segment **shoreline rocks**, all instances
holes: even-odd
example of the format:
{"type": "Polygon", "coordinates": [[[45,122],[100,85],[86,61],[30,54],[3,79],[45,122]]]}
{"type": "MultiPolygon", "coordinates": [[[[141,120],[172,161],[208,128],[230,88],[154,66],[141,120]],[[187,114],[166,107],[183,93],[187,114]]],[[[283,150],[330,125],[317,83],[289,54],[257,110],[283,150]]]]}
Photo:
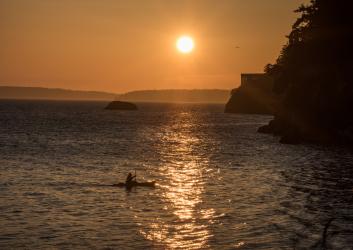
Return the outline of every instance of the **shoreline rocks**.
{"type": "Polygon", "coordinates": [[[295,126],[291,123],[281,120],[277,116],[266,125],[259,128],[257,132],[267,134],[271,134],[280,138],[279,142],[283,144],[290,144],[294,145],[301,144],[333,145],[353,145],[353,127],[344,130],[330,129],[325,129],[317,124],[315,125],[307,123],[305,127],[301,127],[295,126]]]}

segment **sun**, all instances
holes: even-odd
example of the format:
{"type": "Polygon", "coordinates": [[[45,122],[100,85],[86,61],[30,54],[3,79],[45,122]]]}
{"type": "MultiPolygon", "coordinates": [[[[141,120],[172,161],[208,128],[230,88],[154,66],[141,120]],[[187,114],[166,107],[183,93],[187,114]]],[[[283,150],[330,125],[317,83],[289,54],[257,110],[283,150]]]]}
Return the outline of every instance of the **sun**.
{"type": "Polygon", "coordinates": [[[188,36],[182,36],[177,39],[176,46],[179,52],[186,54],[191,53],[193,51],[194,47],[194,42],[192,38],[188,36]]]}

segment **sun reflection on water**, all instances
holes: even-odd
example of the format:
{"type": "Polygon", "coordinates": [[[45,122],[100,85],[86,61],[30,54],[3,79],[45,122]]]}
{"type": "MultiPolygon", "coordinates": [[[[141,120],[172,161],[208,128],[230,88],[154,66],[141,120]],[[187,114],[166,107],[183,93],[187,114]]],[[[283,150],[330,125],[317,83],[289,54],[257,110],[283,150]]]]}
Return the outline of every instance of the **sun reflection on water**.
{"type": "Polygon", "coordinates": [[[161,218],[156,218],[154,222],[149,225],[145,225],[145,229],[140,231],[145,238],[164,248],[173,249],[204,249],[209,247],[208,242],[212,235],[209,226],[212,222],[215,213],[214,209],[208,208],[202,208],[203,199],[202,195],[205,191],[206,174],[209,169],[208,160],[204,157],[196,154],[194,148],[199,146],[203,143],[202,138],[197,137],[195,130],[200,122],[188,113],[180,113],[178,116],[173,118],[173,123],[168,124],[163,131],[162,136],[163,145],[160,148],[161,161],[166,162],[159,170],[161,178],[164,182],[160,184],[161,191],[161,198],[165,206],[165,212],[168,216],[161,218]]]}
{"type": "Polygon", "coordinates": [[[171,202],[171,205],[174,209],[173,213],[178,216],[179,219],[184,220],[192,219],[195,208],[196,205],[202,201],[200,195],[203,191],[203,182],[199,180],[202,178],[202,174],[195,164],[190,164],[190,163],[182,167],[176,167],[167,166],[168,170],[168,176],[170,180],[170,185],[165,185],[164,187],[166,191],[165,196],[166,199],[171,202]]]}

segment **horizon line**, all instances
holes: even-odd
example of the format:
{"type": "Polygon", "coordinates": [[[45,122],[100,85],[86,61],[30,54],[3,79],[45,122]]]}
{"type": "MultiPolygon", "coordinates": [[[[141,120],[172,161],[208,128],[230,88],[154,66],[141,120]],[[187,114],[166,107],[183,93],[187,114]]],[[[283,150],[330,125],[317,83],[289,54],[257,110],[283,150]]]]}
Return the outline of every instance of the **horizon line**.
{"type": "Polygon", "coordinates": [[[233,88],[229,89],[223,88],[225,89],[219,88],[192,88],[188,89],[182,88],[178,88],[172,89],[174,88],[158,89],[139,89],[131,90],[124,92],[116,93],[118,92],[110,92],[102,90],[87,90],[73,89],[56,87],[52,87],[34,86],[13,85],[4,85],[0,84],[0,87],[17,88],[38,88],[42,89],[59,90],[72,91],[91,92],[102,93],[119,95],[123,95],[131,92],[146,91],[187,91],[208,90],[212,90],[217,91],[215,90],[227,91],[231,91],[232,89],[233,88]]]}

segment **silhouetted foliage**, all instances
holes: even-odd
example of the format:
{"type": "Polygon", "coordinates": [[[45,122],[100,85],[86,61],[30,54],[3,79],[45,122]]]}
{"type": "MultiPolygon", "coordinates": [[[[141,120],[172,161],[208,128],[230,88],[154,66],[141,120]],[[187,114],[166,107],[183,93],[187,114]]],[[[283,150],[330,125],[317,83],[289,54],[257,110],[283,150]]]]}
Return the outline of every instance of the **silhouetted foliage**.
{"type": "Polygon", "coordinates": [[[296,137],[300,135],[304,138],[323,140],[337,138],[343,133],[349,133],[352,137],[353,114],[352,110],[353,104],[353,2],[344,0],[312,0],[310,4],[301,6],[295,11],[301,14],[293,25],[292,30],[288,37],[288,42],[283,48],[275,64],[267,64],[264,70],[274,78],[274,91],[282,97],[282,101],[274,121],[266,128],[262,128],[267,132],[276,133],[286,136],[296,137]]]}

